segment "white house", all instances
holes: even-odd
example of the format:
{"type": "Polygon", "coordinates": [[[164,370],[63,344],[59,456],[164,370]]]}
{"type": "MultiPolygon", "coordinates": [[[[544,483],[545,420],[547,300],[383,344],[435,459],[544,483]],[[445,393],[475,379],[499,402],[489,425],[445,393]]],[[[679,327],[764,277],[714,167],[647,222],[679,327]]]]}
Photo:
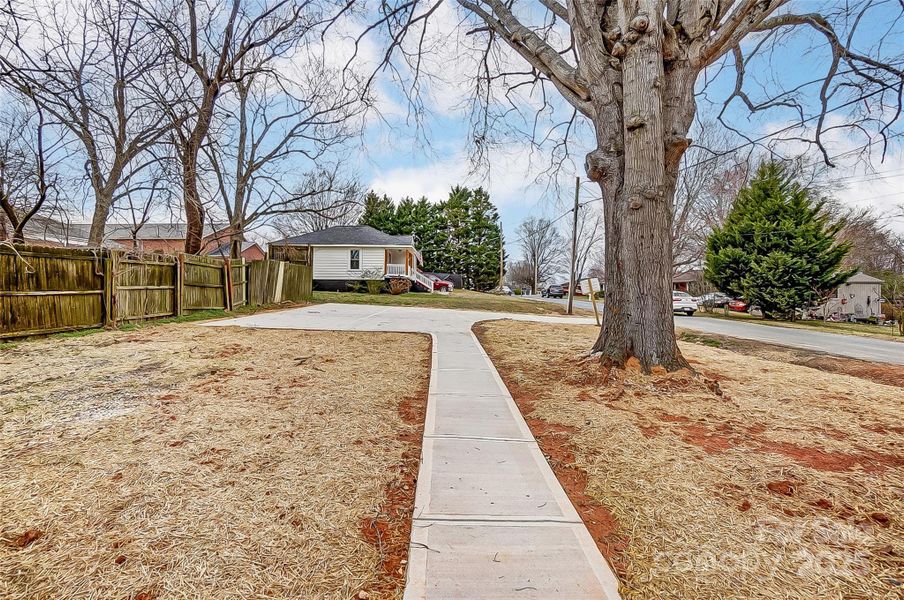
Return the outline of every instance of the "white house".
{"type": "Polygon", "coordinates": [[[390,235],[369,226],[335,226],[326,229],[284,239],[270,244],[270,246],[311,247],[314,290],[347,291],[349,282],[377,279],[406,278],[411,281],[417,290],[433,292],[433,281],[422,273],[419,268],[423,261],[421,254],[415,246],[412,235],[390,235]]]}
{"type": "Polygon", "coordinates": [[[865,274],[861,272],[857,272],[843,284],[839,286],[825,304],[818,309],[819,314],[831,315],[836,313],[848,318],[865,319],[872,317],[878,317],[882,314],[880,302],[882,290],[882,280],[865,274]]]}

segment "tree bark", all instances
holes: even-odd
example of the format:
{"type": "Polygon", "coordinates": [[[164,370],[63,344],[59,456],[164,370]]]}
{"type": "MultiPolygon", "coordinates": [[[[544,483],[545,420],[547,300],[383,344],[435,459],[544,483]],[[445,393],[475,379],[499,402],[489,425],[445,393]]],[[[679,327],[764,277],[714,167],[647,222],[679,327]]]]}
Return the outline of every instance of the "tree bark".
{"type": "Polygon", "coordinates": [[[183,192],[184,209],[186,216],[186,236],[184,250],[186,254],[198,254],[202,248],[204,215],[203,205],[200,200],[197,183],[197,169],[198,155],[197,150],[192,148],[192,142],[182,159],[183,192]]]}
{"type": "Polygon", "coordinates": [[[91,225],[89,232],[88,245],[92,247],[99,247],[103,245],[105,233],[105,226],[109,216],[110,210],[113,204],[112,192],[108,193],[105,189],[99,189],[95,191],[95,203],[91,225]]]}
{"type": "Polygon", "coordinates": [[[186,229],[185,254],[197,254],[201,252],[203,241],[204,208],[200,196],[198,188],[198,165],[201,148],[207,137],[213,117],[214,107],[220,91],[219,83],[207,81],[203,98],[198,111],[196,123],[187,137],[184,151],[182,155],[183,200],[186,217],[186,229]]]}
{"type": "Polygon", "coordinates": [[[606,298],[601,331],[593,349],[607,363],[622,365],[634,357],[646,372],[658,365],[670,371],[689,367],[676,345],[671,297],[672,275],[671,221],[674,186],[666,171],[666,148],[663,142],[667,121],[663,105],[663,91],[666,81],[662,53],[662,19],[655,0],[638,0],[634,5],[636,12],[627,13],[623,4],[619,22],[628,25],[625,37],[626,51],[621,62],[621,77],[617,87],[604,96],[616,105],[621,92],[621,131],[613,131],[606,115],[613,110],[609,105],[599,106],[596,119],[600,161],[588,161],[588,176],[599,181],[604,202],[606,268],[605,272],[606,298]],[[623,142],[623,154],[619,156],[618,144],[612,142],[619,139],[623,142]]]}

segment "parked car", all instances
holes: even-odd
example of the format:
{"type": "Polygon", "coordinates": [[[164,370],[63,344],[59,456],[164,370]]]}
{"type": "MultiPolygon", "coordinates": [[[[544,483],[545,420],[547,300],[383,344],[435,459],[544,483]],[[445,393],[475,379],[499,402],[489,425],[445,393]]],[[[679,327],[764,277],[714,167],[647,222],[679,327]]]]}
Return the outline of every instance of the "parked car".
{"type": "Polygon", "coordinates": [[[567,294],[561,285],[550,285],[540,293],[542,297],[562,298],[567,294]]]}
{"type": "Polygon", "coordinates": [[[424,275],[432,281],[433,281],[434,290],[448,292],[450,292],[455,288],[452,282],[443,279],[433,274],[425,273],[424,275]]]}
{"type": "Polygon", "coordinates": [[[731,311],[740,312],[746,312],[749,306],[745,300],[741,299],[734,299],[728,302],[728,306],[731,311]]]}
{"type": "MultiPolygon", "coordinates": [[[[569,291],[570,283],[566,282],[560,285],[564,295],[567,295],[569,291]]],[[[578,283],[575,288],[574,295],[578,296],[583,294],[580,284],[578,283]]]]}
{"type": "Polygon", "coordinates": [[[691,317],[698,309],[698,304],[691,295],[686,292],[678,291],[673,291],[672,295],[673,301],[673,312],[683,313],[691,317]]]}
{"type": "Polygon", "coordinates": [[[717,308],[721,308],[728,304],[733,299],[729,296],[720,292],[711,292],[702,295],[697,301],[698,303],[717,308]]]}

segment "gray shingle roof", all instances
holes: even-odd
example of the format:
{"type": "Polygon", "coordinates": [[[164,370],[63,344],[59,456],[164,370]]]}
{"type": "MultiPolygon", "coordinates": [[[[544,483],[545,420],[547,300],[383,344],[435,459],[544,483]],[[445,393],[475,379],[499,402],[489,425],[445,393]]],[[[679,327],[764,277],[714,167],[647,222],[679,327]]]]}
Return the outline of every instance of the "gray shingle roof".
{"type": "Polygon", "coordinates": [[[414,246],[413,235],[390,235],[369,226],[335,226],[326,229],[288,238],[271,243],[271,245],[350,245],[373,246],[414,246]]]}

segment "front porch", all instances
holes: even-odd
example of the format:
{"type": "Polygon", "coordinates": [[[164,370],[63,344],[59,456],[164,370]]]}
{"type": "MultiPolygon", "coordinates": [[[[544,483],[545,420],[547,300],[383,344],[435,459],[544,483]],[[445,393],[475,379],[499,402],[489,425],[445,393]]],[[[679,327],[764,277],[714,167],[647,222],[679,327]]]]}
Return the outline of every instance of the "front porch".
{"type": "Polygon", "coordinates": [[[430,292],[434,292],[433,281],[421,273],[418,268],[418,264],[422,264],[422,259],[419,254],[409,249],[384,249],[384,279],[389,279],[399,277],[408,279],[424,290],[430,292]]]}

